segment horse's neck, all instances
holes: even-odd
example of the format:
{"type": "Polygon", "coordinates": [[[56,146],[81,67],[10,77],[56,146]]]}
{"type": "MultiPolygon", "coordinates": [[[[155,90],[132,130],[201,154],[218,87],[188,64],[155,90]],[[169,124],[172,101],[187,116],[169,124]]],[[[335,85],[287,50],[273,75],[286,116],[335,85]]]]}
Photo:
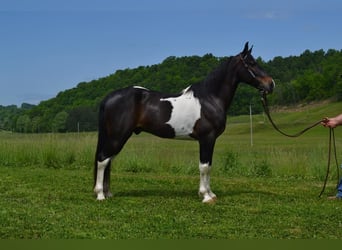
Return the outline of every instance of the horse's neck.
{"type": "Polygon", "coordinates": [[[210,85],[210,90],[211,94],[218,98],[222,104],[222,108],[227,112],[230,106],[236,91],[238,84],[239,81],[236,74],[234,66],[234,61],[233,63],[231,59],[229,64],[228,64],[226,69],[218,74],[212,81],[207,84],[210,85]]]}
{"type": "Polygon", "coordinates": [[[221,83],[220,93],[219,91],[218,96],[223,103],[224,105],[224,110],[227,112],[231,104],[237,88],[238,84],[238,80],[232,75],[233,76],[227,76],[227,80],[226,78],[224,82],[221,83]]]}

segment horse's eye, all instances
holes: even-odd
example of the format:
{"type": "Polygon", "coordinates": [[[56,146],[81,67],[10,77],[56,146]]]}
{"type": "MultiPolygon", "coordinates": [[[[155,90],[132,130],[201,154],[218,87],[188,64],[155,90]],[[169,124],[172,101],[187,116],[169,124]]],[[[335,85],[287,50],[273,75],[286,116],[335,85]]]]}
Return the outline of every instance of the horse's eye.
{"type": "Polygon", "coordinates": [[[256,66],[257,62],[256,64],[256,61],[252,60],[254,61],[250,61],[249,64],[249,65],[253,67],[256,66]]]}

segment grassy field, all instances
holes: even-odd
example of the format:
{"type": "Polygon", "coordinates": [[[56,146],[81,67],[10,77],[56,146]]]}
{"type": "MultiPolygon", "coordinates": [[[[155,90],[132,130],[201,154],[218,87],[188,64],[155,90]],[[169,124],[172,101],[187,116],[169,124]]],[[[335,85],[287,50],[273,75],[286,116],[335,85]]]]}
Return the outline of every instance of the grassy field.
{"type": "MultiPolygon", "coordinates": [[[[92,194],[93,180],[93,160],[96,143],[96,133],[67,134],[16,134],[4,132],[0,133],[0,239],[70,239],[241,239],[342,239],[342,201],[328,201],[325,196],[334,194],[337,174],[333,165],[326,191],[322,198],[318,198],[325,177],[328,145],[328,129],[317,127],[298,139],[291,139],[281,136],[271,128],[265,117],[258,115],[253,117],[253,147],[250,143],[249,116],[232,117],[225,132],[217,142],[214,157],[212,177],[212,188],[219,198],[215,205],[203,205],[197,194],[199,182],[198,163],[198,146],[196,142],[160,139],[146,134],[132,137],[114,163],[112,170],[112,198],[101,202],[96,201],[92,194]]],[[[287,131],[296,131],[326,116],[333,116],[342,110],[342,103],[335,103],[297,111],[276,113],[274,119],[287,131]]],[[[338,158],[341,154],[342,139],[342,127],[335,130],[338,158]]]]}

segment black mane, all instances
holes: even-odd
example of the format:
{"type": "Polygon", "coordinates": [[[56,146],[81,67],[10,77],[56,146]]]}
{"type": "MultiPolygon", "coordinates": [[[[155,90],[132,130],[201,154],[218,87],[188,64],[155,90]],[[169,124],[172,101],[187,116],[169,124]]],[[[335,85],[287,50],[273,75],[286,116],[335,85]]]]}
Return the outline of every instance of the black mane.
{"type": "Polygon", "coordinates": [[[217,82],[222,81],[223,81],[225,76],[226,76],[228,66],[230,63],[232,59],[232,57],[227,57],[229,58],[226,58],[221,62],[219,66],[210,73],[209,74],[204,81],[203,81],[205,85],[211,85],[217,82]]]}
{"type": "Polygon", "coordinates": [[[203,93],[203,95],[207,95],[209,93],[214,93],[218,91],[219,91],[220,86],[218,85],[224,81],[227,74],[228,69],[229,65],[231,62],[233,57],[227,57],[212,71],[208,74],[208,75],[204,80],[193,85],[192,85],[191,89],[194,90],[198,90],[194,92],[197,93],[203,93]]]}

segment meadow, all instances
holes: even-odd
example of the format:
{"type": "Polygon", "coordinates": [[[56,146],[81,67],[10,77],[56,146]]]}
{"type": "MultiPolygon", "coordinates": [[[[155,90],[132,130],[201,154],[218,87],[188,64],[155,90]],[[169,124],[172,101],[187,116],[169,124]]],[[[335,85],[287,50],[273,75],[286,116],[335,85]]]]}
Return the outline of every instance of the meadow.
{"type": "MultiPolygon", "coordinates": [[[[326,172],[328,152],[328,130],[320,126],[295,139],[287,138],[275,132],[263,115],[254,115],[253,120],[253,146],[250,137],[249,116],[229,117],[226,131],[217,141],[213,160],[212,189],[219,197],[215,205],[202,204],[197,194],[199,182],[198,161],[198,145],[195,141],[165,140],[143,133],[130,139],[121,153],[113,162],[111,187],[114,197],[101,202],[96,201],[93,195],[93,165],[97,133],[41,134],[21,134],[0,132],[0,239],[7,239],[342,239],[342,202],[327,200],[326,196],[334,194],[337,176],[336,166],[332,166],[326,190],[322,198],[318,198],[326,172]]],[[[275,113],[274,119],[285,131],[294,132],[324,117],[339,113],[342,107],[341,102],[275,113]]],[[[342,127],[335,130],[338,158],[342,149],[342,127]]]]}

